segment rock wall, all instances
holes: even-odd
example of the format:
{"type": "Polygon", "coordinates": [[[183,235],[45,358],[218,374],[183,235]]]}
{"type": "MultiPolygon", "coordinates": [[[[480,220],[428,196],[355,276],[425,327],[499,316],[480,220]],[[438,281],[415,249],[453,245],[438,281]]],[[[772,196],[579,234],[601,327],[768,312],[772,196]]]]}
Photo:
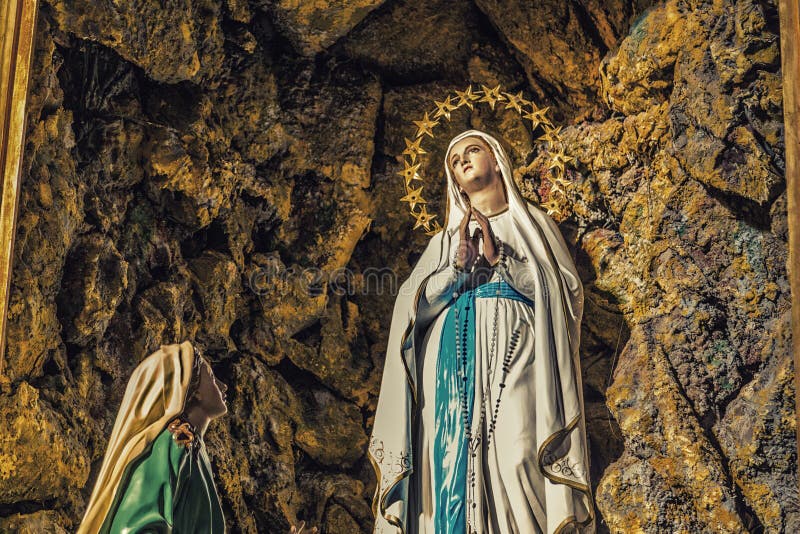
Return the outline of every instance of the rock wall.
{"type": "MultiPolygon", "coordinates": [[[[163,343],[194,339],[206,347],[229,391],[230,415],[213,424],[207,438],[229,525],[233,532],[284,532],[301,518],[329,533],[370,532],[374,476],[365,455],[381,374],[395,289],[405,277],[427,241],[399,201],[402,139],[431,102],[470,83],[502,86],[550,107],[574,162],[573,210],[561,227],[572,247],[587,291],[581,348],[593,475],[601,532],[797,532],[800,528],[787,264],[787,234],[777,6],[770,0],[521,2],[463,1],[268,2],[238,0],[123,4],[47,0],[40,4],[5,359],[9,381],[0,392],[0,418],[8,424],[0,436],[0,532],[73,532],[85,507],[129,373],[139,360],[163,343]],[[375,271],[389,275],[373,286],[375,271]]],[[[515,112],[478,110],[472,116],[454,115],[449,134],[471,125],[496,132],[510,145],[520,189],[533,201],[545,201],[547,156],[515,112]]],[[[441,149],[448,137],[442,132],[429,146],[441,149]]],[[[433,206],[441,187],[430,183],[433,206]]]]}

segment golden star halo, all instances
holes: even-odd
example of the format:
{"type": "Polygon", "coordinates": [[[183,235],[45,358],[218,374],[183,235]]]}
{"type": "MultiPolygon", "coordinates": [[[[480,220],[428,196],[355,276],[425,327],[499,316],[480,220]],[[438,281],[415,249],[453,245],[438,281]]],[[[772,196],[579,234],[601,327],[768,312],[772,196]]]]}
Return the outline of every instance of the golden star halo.
{"type": "Polygon", "coordinates": [[[467,86],[465,90],[448,94],[442,101],[434,100],[435,110],[431,119],[430,112],[425,112],[422,120],[412,122],[417,129],[413,140],[404,137],[406,147],[402,154],[410,159],[403,158],[404,169],[396,173],[404,178],[405,195],[400,200],[408,203],[410,212],[416,221],[413,229],[424,228],[426,235],[433,236],[442,229],[434,213],[427,213],[427,200],[422,197],[422,185],[415,189],[410,185],[413,180],[425,181],[420,170],[422,163],[418,161],[418,155],[427,153],[421,145],[426,135],[434,139],[434,128],[439,125],[442,119],[451,120],[451,112],[463,107],[473,110],[476,103],[487,103],[494,112],[497,103],[503,103],[506,110],[513,110],[520,114],[522,118],[531,121],[531,130],[541,126],[545,133],[537,139],[546,143],[546,151],[549,155],[550,186],[547,201],[540,204],[547,214],[561,218],[565,206],[569,203],[568,194],[572,186],[571,182],[565,179],[565,167],[576,159],[567,155],[563,149],[563,144],[560,136],[561,126],[555,128],[546,115],[549,107],[539,108],[535,103],[524,98],[522,91],[513,94],[502,90],[499,84],[492,88],[482,85],[480,90],[474,91],[472,85],[467,86]],[[557,145],[561,147],[557,151],[553,150],[557,145]]]}
{"type": "Polygon", "coordinates": [[[473,102],[479,99],[480,97],[472,92],[472,87],[470,84],[465,91],[455,91],[458,98],[456,105],[456,107],[460,107],[465,104],[470,110],[474,109],[474,105],[473,102]]]}
{"type": "Polygon", "coordinates": [[[507,99],[506,108],[510,108],[516,111],[521,114],[523,106],[529,103],[528,101],[524,99],[522,95],[522,91],[519,91],[516,95],[506,92],[502,92],[503,96],[507,99]]]}
{"type": "Polygon", "coordinates": [[[408,161],[404,159],[404,167],[403,171],[398,172],[399,175],[403,176],[405,180],[405,185],[407,189],[411,181],[415,179],[421,180],[422,179],[417,172],[417,171],[421,165],[421,163],[410,165],[408,161]]]}
{"type": "Polygon", "coordinates": [[[551,147],[561,140],[560,137],[561,126],[554,128],[551,126],[545,126],[545,134],[537,139],[547,142],[551,147]]]}
{"type": "Polygon", "coordinates": [[[421,192],[424,186],[420,186],[418,189],[412,190],[405,196],[400,199],[400,200],[405,202],[409,202],[409,207],[412,212],[417,204],[425,204],[428,202],[421,196],[421,192]]]}
{"type": "Polygon", "coordinates": [[[483,95],[477,102],[485,102],[489,103],[491,109],[494,110],[496,103],[504,101],[507,98],[500,93],[500,86],[499,83],[496,87],[492,88],[482,85],[482,89],[483,95]]]}
{"type": "Polygon", "coordinates": [[[572,162],[575,158],[566,155],[563,151],[563,147],[559,152],[552,155],[550,162],[549,169],[558,168],[562,176],[565,171],[565,164],[572,162]]]}
{"type": "Polygon", "coordinates": [[[412,121],[418,128],[416,136],[418,139],[425,135],[429,135],[432,139],[433,137],[432,128],[439,124],[439,122],[430,120],[428,112],[424,112],[424,116],[422,121],[412,121]]]}
{"type": "Polygon", "coordinates": [[[535,103],[530,102],[531,107],[532,107],[531,111],[524,111],[523,118],[531,121],[532,125],[533,130],[541,124],[544,125],[552,126],[552,123],[547,119],[545,115],[549,108],[550,107],[541,108],[541,109],[536,106],[535,103]]]}
{"type": "Polygon", "coordinates": [[[401,153],[404,155],[408,155],[411,157],[412,163],[415,162],[418,155],[428,153],[423,149],[421,148],[420,143],[422,142],[422,138],[420,137],[413,142],[407,138],[404,139],[406,145],[406,149],[401,153]]]}
{"type": "Polygon", "coordinates": [[[444,116],[449,122],[450,118],[450,111],[457,109],[457,106],[453,105],[451,101],[451,95],[448,95],[445,101],[440,102],[438,101],[433,101],[437,108],[437,110],[434,115],[434,118],[438,118],[444,116]]]}
{"type": "Polygon", "coordinates": [[[416,229],[421,226],[425,228],[426,230],[430,230],[430,221],[434,218],[436,214],[428,214],[426,205],[422,205],[419,213],[415,214],[417,221],[414,227],[416,229]]]}

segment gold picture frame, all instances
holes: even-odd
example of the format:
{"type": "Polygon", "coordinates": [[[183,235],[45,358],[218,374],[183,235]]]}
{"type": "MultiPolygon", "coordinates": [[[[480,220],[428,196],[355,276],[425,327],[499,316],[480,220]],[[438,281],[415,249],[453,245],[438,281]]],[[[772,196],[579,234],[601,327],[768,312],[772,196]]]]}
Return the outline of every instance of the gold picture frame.
{"type": "Polygon", "coordinates": [[[0,382],[5,378],[4,363],[7,317],[14,243],[25,136],[27,98],[29,86],[30,68],[34,45],[38,5],[38,0],[5,0],[2,5],[2,31],[0,35],[0,167],[3,173],[0,207],[0,305],[2,309],[0,316],[0,382]]]}
{"type": "MultiPolygon", "coordinates": [[[[789,239],[789,262],[788,266],[792,299],[792,326],[793,358],[795,373],[795,391],[800,393],[800,319],[800,86],[800,29],[800,3],[796,0],[779,0],[780,44],[781,48],[785,149],[785,176],[787,184],[788,221],[789,239]]],[[[798,458],[800,459],[800,418],[798,418],[797,431],[798,458]]],[[[800,414],[800,394],[795,393],[796,414],[800,414]]]]}

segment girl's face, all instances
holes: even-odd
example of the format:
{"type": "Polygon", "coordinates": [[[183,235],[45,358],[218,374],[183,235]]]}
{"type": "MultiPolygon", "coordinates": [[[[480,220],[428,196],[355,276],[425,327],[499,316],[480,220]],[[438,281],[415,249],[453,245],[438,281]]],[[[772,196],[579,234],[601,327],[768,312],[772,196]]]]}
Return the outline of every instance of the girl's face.
{"type": "Polygon", "coordinates": [[[225,393],[227,390],[227,386],[217,379],[213,372],[210,363],[204,360],[201,365],[199,381],[196,395],[197,405],[205,411],[211,419],[218,417],[227,413],[226,398],[225,393]]]}
{"type": "Polygon", "coordinates": [[[468,194],[493,184],[495,179],[499,178],[499,168],[490,149],[481,138],[474,137],[466,137],[453,145],[448,155],[448,163],[460,187],[468,194]]]}

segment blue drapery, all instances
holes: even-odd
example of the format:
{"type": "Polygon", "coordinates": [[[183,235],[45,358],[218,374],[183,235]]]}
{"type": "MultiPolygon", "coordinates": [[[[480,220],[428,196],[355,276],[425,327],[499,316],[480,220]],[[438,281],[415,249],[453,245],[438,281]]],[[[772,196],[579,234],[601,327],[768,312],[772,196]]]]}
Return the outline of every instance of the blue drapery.
{"type": "MultiPolygon", "coordinates": [[[[474,393],[475,343],[475,298],[508,298],[534,305],[528,298],[518,292],[505,281],[484,284],[461,293],[448,310],[442,330],[437,361],[437,380],[435,404],[435,432],[433,469],[435,528],[436,534],[462,534],[466,532],[466,506],[468,447],[464,430],[464,410],[462,396],[465,387],[467,395],[466,405],[467,425],[471,425],[474,393]],[[460,335],[461,350],[466,352],[466,365],[464,371],[456,353],[456,335],[460,335]]],[[[498,353],[504,352],[497,347],[498,353]]]]}

